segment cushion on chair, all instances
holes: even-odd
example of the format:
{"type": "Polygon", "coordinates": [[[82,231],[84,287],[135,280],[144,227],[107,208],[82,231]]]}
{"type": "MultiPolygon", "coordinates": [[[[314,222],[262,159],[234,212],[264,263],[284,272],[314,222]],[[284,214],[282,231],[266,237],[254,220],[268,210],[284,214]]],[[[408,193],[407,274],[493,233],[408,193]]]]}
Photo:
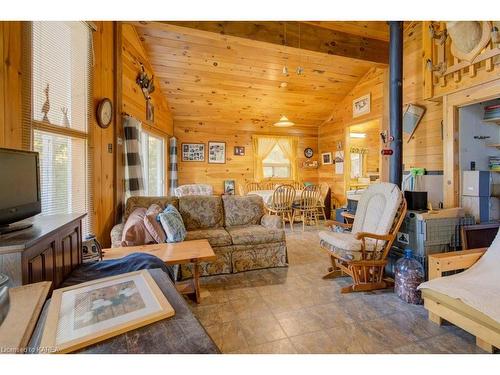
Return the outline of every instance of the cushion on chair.
{"type": "Polygon", "coordinates": [[[157,243],[162,243],[166,242],[166,235],[164,230],[159,220],[158,215],[163,212],[163,208],[156,204],[152,204],[148,209],[145,216],[144,221],[147,230],[157,243]]]}
{"type": "Polygon", "coordinates": [[[224,195],[222,198],[224,207],[225,221],[225,226],[254,225],[260,224],[261,219],[264,214],[264,206],[262,198],[257,195],[240,196],[228,195],[224,195]]]}
{"type": "Polygon", "coordinates": [[[124,226],[122,234],[122,239],[121,246],[134,246],[155,243],[155,239],[151,236],[144,223],[144,219],[146,215],[146,208],[139,207],[135,209],[130,215],[127,220],[124,226]]]}
{"type": "Polygon", "coordinates": [[[369,186],[362,195],[358,203],[352,229],[352,233],[365,232],[385,235],[389,233],[394,222],[394,219],[401,204],[402,196],[400,189],[395,184],[389,183],[377,183],[369,186]]]}
{"type": "Polygon", "coordinates": [[[169,205],[163,212],[158,215],[161,224],[166,234],[166,241],[169,243],[181,242],[185,239],[186,235],[186,230],[181,216],[177,209],[173,205],[169,205]]]}
{"type": "MultiPolygon", "coordinates": [[[[351,232],[342,232],[322,231],[319,232],[320,244],[323,248],[326,248],[334,253],[338,257],[345,260],[358,260],[362,259],[361,245],[362,241],[361,240],[357,240],[351,232]]],[[[367,254],[367,258],[370,259],[373,257],[373,251],[377,242],[372,239],[366,239],[365,242],[367,254]]],[[[385,241],[378,241],[378,249],[381,249],[385,241]]]]}
{"type": "Polygon", "coordinates": [[[219,228],[223,226],[223,211],[221,198],[217,196],[185,196],[179,198],[179,212],[181,213],[185,226],[188,231],[200,229],[219,228]]]}
{"type": "Polygon", "coordinates": [[[221,228],[214,229],[203,229],[188,231],[185,239],[186,241],[203,239],[207,239],[211,246],[218,246],[216,247],[225,246],[230,246],[232,243],[231,237],[225,229],[221,228]]]}
{"type": "Polygon", "coordinates": [[[285,233],[283,229],[266,228],[266,227],[259,225],[248,225],[246,226],[235,226],[226,228],[230,235],[234,245],[245,245],[260,244],[285,241],[285,233]]]}
{"type": "Polygon", "coordinates": [[[180,197],[194,195],[206,195],[208,196],[213,195],[213,188],[211,185],[205,184],[190,184],[186,185],[182,185],[176,188],[175,187],[174,194],[175,196],[180,197]]]}

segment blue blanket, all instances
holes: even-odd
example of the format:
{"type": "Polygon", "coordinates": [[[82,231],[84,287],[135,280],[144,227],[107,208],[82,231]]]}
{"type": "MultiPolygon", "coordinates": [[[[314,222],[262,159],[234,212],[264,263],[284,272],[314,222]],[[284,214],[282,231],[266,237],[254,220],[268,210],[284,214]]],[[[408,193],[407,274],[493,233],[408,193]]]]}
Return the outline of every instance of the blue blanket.
{"type": "Polygon", "coordinates": [[[174,269],[170,266],[165,265],[160,259],[152,255],[141,253],[133,253],[123,258],[112,260],[108,260],[87,264],[83,264],[74,270],[63,283],[60,287],[65,287],[101,278],[118,275],[130,272],[146,269],[162,269],[174,282],[174,269]]]}

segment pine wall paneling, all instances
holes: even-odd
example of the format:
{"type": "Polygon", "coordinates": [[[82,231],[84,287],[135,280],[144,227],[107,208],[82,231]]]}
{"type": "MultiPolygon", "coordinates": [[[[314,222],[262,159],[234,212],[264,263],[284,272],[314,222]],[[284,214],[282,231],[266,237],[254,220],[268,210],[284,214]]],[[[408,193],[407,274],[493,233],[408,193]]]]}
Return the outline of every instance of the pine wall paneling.
{"type": "Polygon", "coordinates": [[[21,108],[22,92],[22,22],[16,21],[10,22],[0,22],[0,55],[1,59],[0,84],[0,147],[15,148],[22,148],[22,112],[21,108]]]}
{"type": "Polygon", "coordinates": [[[105,98],[110,98],[116,106],[115,94],[114,49],[114,27],[113,22],[105,22],[96,22],[97,29],[93,34],[94,59],[92,92],[93,96],[93,115],[89,130],[89,145],[92,151],[91,170],[93,205],[92,219],[95,233],[99,241],[106,247],[110,247],[110,231],[115,222],[115,173],[114,169],[115,161],[115,133],[116,115],[111,125],[105,130],[98,126],[95,111],[100,101],[105,98]],[[111,152],[108,151],[111,144],[111,152]]]}

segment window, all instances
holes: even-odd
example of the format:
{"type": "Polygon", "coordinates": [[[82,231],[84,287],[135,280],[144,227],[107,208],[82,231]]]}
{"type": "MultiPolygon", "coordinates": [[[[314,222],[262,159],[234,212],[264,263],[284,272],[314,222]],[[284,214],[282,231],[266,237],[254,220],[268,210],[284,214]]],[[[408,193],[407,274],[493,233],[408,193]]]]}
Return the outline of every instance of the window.
{"type": "MultiPolygon", "coordinates": [[[[91,30],[85,22],[33,22],[26,28],[27,42],[25,46],[25,68],[32,73],[26,75],[25,89],[26,94],[23,104],[24,147],[39,152],[42,207],[42,214],[76,213],[91,212],[89,180],[89,171],[88,128],[91,104],[90,98],[91,58],[91,30]]],[[[88,233],[91,229],[89,214],[84,221],[83,233],[88,233]]]]}
{"type": "Polygon", "coordinates": [[[270,178],[283,179],[290,178],[291,175],[290,170],[290,160],[286,158],[284,153],[277,143],[273,148],[269,155],[263,160],[263,178],[270,178]]]}
{"type": "Polygon", "coordinates": [[[141,137],[141,152],[143,168],[144,188],[145,195],[154,196],[163,196],[165,191],[164,181],[165,161],[164,154],[164,139],[156,136],[142,130],[141,137]]]}

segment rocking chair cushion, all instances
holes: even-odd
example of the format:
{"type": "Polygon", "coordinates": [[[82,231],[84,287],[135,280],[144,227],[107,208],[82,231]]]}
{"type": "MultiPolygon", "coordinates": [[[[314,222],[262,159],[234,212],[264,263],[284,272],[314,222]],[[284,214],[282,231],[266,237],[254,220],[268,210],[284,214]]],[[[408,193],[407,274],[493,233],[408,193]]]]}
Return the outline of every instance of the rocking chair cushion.
{"type": "MultiPolygon", "coordinates": [[[[337,232],[321,231],[319,234],[321,247],[328,249],[337,257],[347,261],[356,260],[361,260],[362,258],[361,245],[362,241],[356,239],[352,233],[348,232],[337,232]]],[[[372,259],[375,246],[375,242],[368,239],[365,242],[368,259],[372,259]]],[[[383,247],[383,246],[379,240],[379,249],[383,247]]]]}

